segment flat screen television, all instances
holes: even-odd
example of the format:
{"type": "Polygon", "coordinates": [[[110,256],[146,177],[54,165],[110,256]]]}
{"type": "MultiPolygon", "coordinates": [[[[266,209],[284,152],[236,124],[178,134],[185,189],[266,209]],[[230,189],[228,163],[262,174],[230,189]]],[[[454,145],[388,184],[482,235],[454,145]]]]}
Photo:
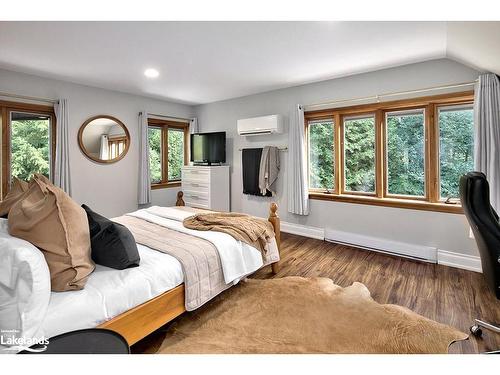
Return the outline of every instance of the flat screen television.
{"type": "Polygon", "coordinates": [[[195,164],[205,164],[210,165],[216,163],[225,163],[226,159],[226,132],[212,132],[210,133],[203,133],[191,134],[190,143],[191,147],[191,161],[195,164]]]}

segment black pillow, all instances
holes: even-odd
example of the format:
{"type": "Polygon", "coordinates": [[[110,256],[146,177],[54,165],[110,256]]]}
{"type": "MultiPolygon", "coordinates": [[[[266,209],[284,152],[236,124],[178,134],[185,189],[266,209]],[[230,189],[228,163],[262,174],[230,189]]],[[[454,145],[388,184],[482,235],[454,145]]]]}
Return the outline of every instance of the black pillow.
{"type": "Polygon", "coordinates": [[[131,232],[124,226],[118,223],[112,221],[94,212],[86,205],[81,206],[86,211],[89,223],[90,236],[91,242],[91,256],[93,261],[98,264],[108,267],[121,270],[127,268],[139,266],[140,258],[135,240],[131,232]]]}

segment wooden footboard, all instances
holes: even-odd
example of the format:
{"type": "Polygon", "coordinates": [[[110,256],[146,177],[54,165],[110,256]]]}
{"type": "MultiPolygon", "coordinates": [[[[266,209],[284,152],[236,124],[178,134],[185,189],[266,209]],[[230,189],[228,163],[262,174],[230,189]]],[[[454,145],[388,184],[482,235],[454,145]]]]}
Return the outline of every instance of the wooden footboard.
{"type": "MultiPolygon", "coordinates": [[[[98,326],[97,328],[103,328],[112,330],[121,334],[127,341],[129,345],[134,344],[180,315],[185,311],[185,303],[184,286],[183,284],[129,310],[98,326]]],[[[271,203],[268,220],[273,226],[275,234],[278,251],[280,250],[280,219],[276,212],[278,207],[276,203],[271,203]]],[[[176,206],[184,206],[183,195],[182,191],[178,191],[176,206]]],[[[273,273],[279,272],[279,262],[271,264],[273,273]]]]}
{"type": "MultiPolygon", "coordinates": [[[[272,225],[274,229],[276,242],[277,244],[278,252],[280,252],[280,219],[277,213],[278,205],[274,202],[270,204],[270,208],[268,220],[272,225]]],[[[178,191],[177,195],[176,206],[185,206],[185,203],[183,199],[183,191],[178,191]]],[[[271,264],[272,270],[274,274],[278,273],[280,268],[279,266],[279,262],[274,262],[276,263],[271,264]]]]}

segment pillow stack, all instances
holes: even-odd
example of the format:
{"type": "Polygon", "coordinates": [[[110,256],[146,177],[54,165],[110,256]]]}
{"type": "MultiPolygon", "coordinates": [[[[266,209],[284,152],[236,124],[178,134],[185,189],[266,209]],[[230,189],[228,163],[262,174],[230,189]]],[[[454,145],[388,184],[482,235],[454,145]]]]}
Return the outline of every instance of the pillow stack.
{"type": "Polygon", "coordinates": [[[140,258],[136,242],[130,230],[121,224],[112,221],[100,215],[93,211],[86,205],[81,205],[87,215],[89,223],[91,243],[91,252],[92,260],[98,264],[118,270],[139,266],[140,258]]]}
{"type": "Polygon", "coordinates": [[[55,186],[43,175],[36,175],[29,185],[16,180],[5,201],[0,203],[0,215],[8,212],[8,221],[9,233],[13,236],[26,240],[39,248],[43,253],[49,268],[51,280],[51,290],[56,291],[65,291],[82,289],[95,266],[91,259],[91,250],[89,228],[86,212],[61,189],[55,186]]]}

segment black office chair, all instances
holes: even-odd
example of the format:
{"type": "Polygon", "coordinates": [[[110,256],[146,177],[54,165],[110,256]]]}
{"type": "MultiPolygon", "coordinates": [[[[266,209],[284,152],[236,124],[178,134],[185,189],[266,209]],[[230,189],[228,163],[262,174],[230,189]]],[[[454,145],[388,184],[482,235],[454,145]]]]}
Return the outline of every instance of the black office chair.
{"type": "MultiPolygon", "coordinates": [[[[490,196],[489,185],[485,175],[480,172],[471,172],[462,176],[460,180],[460,196],[463,209],[474,235],[479,250],[483,273],[488,285],[499,300],[500,298],[500,228],[499,217],[490,204],[490,196]]],[[[472,334],[479,337],[482,333],[481,327],[500,334],[500,327],[491,324],[475,318],[475,323],[470,329],[472,334]]]]}

